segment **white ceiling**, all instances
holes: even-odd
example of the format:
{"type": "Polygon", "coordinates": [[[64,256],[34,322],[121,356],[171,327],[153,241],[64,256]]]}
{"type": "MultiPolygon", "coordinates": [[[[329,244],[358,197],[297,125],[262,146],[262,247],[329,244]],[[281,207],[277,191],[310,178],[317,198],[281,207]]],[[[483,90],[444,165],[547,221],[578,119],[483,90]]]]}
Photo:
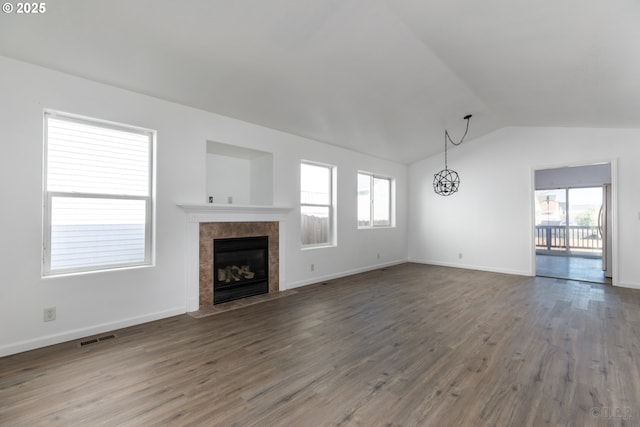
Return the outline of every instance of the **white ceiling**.
{"type": "Polygon", "coordinates": [[[634,0],[134,0],[59,0],[46,2],[47,11],[41,15],[0,14],[0,54],[146,94],[389,159],[408,163],[443,151],[443,131],[447,127],[455,140],[464,132],[464,115],[473,113],[468,140],[508,125],[640,128],[640,1],[634,0]]]}

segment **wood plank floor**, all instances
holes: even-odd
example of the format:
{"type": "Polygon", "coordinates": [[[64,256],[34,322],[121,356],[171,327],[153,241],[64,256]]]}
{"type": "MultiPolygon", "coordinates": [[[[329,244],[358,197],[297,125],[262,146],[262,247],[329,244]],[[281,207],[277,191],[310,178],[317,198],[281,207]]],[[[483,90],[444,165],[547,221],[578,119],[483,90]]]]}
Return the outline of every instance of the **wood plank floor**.
{"type": "Polygon", "coordinates": [[[379,426],[640,426],[640,291],[590,284],[412,264],[406,264],[297,289],[294,295],[198,319],[185,315],[115,331],[116,338],[81,347],[75,341],[0,359],[0,426],[19,426],[379,426]]]}

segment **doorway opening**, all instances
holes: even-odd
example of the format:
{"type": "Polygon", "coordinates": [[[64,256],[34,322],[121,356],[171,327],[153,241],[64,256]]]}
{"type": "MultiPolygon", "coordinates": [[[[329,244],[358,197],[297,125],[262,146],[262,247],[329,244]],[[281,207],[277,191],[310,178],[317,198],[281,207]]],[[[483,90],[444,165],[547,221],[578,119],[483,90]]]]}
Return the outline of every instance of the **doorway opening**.
{"type": "Polygon", "coordinates": [[[611,219],[611,165],[608,163],[595,165],[539,170],[535,171],[535,192],[534,196],[535,216],[535,269],[537,276],[549,277],[607,284],[612,283],[611,252],[611,219]]]}

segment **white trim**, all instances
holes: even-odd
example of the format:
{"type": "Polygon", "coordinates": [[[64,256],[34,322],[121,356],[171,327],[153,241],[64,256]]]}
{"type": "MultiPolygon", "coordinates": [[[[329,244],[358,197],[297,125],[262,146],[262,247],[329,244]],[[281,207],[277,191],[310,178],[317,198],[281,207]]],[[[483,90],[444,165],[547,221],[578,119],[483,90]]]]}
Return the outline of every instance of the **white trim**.
{"type": "Polygon", "coordinates": [[[611,251],[613,272],[612,273],[612,286],[635,287],[631,283],[629,286],[623,285],[618,282],[619,272],[619,259],[618,218],[618,158],[611,158],[609,159],[598,159],[591,161],[584,161],[575,163],[550,165],[545,166],[541,165],[531,167],[529,189],[530,216],[529,220],[530,240],[529,244],[530,250],[530,276],[536,276],[536,270],[535,224],[535,207],[533,203],[535,196],[535,170],[554,169],[568,167],[573,167],[588,166],[598,164],[609,163],[611,167],[612,209],[612,239],[613,239],[611,251]]]}
{"type": "Polygon", "coordinates": [[[310,248],[321,248],[337,246],[337,225],[336,221],[337,215],[337,166],[302,159],[300,161],[298,182],[299,184],[299,193],[300,198],[299,202],[300,222],[300,248],[304,250],[310,248]],[[302,167],[305,165],[328,169],[329,175],[329,204],[305,203],[302,202],[302,167]],[[303,233],[302,226],[302,207],[320,207],[327,208],[329,213],[329,241],[326,242],[306,244],[302,242],[302,237],[303,233]]]}
{"type": "Polygon", "coordinates": [[[333,243],[323,243],[321,244],[315,244],[301,245],[300,250],[303,251],[307,251],[319,249],[333,248],[337,247],[337,244],[333,243]]]}
{"type": "Polygon", "coordinates": [[[506,274],[512,275],[516,275],[528,277],[535,277],[526,271],[522,270],[515,270],[502,268],[490,267],[478,265],[464,264],[460,264],[445,262],[431,260],[410,258],[408,262],[430,265],[457,268],[468,270],[472,270],[483,271],[506,274]]]}
{"type": "MultiPolygon", "coordinates": [[[[395,179],[391,177],[385,176],[363,171],[358,171],[356,175],[358,180],[360,175],[369,177],[369,225],[357,225],[358,230],[359,229],[395,228],[395,193],[394,189],[395,179]],[[375,205],[376,203],[374,193],[374,181],[375,179],[388,181],[389,186],[388,213],[389,219],[387,224],[375,225],[375,205]]],[[[357,212],[356,214],[359,218],[359,208],[357,204],[357,212]]],[[[356,204],[358,203],[358,199],[356,199],[356,204]]],[[[358,218],[356,222],[360,222],[358,218]]]]}
{"type": "Polygon", "coordinates": [[[610,159],[611,171],[612,211],[612,246],[611,250],[612,262],[612,286],[619,286],[619,257],[620,259],[619,252],[619,210],[618,208],[619,204],[618,200],[619,196],[618,173],[618,158],[610,159]]]}
{"type": "Polygon", "coordinates": [[[190,204],[184,203],[178,205],[186,214],[186,223],[187,243],[185,288],[186,310],[190,312],[199,310],[199,224],[207,222],[279,222],[279,287],[281,291],[288,289],[286,278],[286,255],[285,246],[286,238],[285,234],[286,228],[285,221],[292,208],[285,207],[238,205],[190,204]]]}
{"type": "MultiPolygon", "coordinates": [[[[237,215],[284,215],[289,213],[293,209],[289,207],[254,205],[217,204],[202,204],[178,203],[177,205],[185,211],[192,219],[196,220],[200,217],[208,218],[214,215],[227,215],[233,218],[237,219],[237,215]]],[[[234,219],[229,220],[233,221],[234,219]]]]}
{"type": "Polygon", "coordinates": [[[409,262],[407,259],[401,259],[393,261],[355,269],[348,270],[323,276],[321,276],[289,283],[287,289],[291,289],[331,280],[365,272],[372,271],[387,267],[403,264],[409,262]]]}
{"type": "Polygon", "coordinates": [[[125,268],[149,266],[153,266],[155,261],[155,180],[156,140],[157,134],[155,130],[67,113],[44,109],[43,120],[43,173],[42,184],[43,214],[41,274],[42,278],[54,277],[62,275],[90,273],[125,268]],[[145,195],[134,195],[122,194],[52,191],[48,191],[49,161],[49,119],[133,134],[144,136],[148,145],[147,172],[148,185],[145,195]],[[144,246],[144,258],[142,262],[117,263],[105,265],[89,265],[81,267],[52,269],[51,264],[52,226],[51,222],[52,212],[52,201],[54,197],[79,199],[84,198],[122,200],[139,200],[145,203],[144,246]]]}
{"type": "Polygon", "coordinates": [[[0,357],[18,353],[65,342],[75,340],[89,336],[99,334],[116,330],[178,315],[185,314],[185,307],[176,307],[167,310],[129,318],[113,322],[104,323],[99,325],[62,332],[6,345],[0,347],[0,357]]]}
{"type": "Polygon", "coordinates": [[[47,117],[49,117],[60,120],[64,120],[76,123],[90,125],[96,125],[113,130],[117,131],[134,133],[151,137],[157,132],[154,130],[142,127],[119,123],[75,114],[48,109],[44,109],[45,121],[47,117]]]}
{"type": "Polygon", "coordinates": [[[640,283],[625,282],[617,283],[614,282],[613,286],[621,288],[633,289],[637,289],[640,290],[640,283]]]}

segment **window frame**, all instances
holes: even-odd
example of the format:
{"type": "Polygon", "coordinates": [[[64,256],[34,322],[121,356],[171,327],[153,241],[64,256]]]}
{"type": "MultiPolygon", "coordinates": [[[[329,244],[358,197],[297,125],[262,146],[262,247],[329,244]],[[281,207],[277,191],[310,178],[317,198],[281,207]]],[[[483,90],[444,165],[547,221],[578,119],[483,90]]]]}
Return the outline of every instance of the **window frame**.
{"type": "Polygon", "coordinates": [[[358,171],[356,177],[356,185],[357,189],[356,194],[356,221],[358,229],[367,229],[390,228],[395,227],[395,179],[391,177],[364,171],[358,171]],[[375,224],[375,200],[374,183],[375,179],[388,181],[389,186],[388,213],[388,222],[384,224],[375,224]],[[369,224],[365,225],[360,225],[360,207],[358,202],[359,194],[357,194],[360,175],[365,176],[369,178],[369,224]]]}
{"type": "Polygon", "coordinates": [[[42,277],[51,277],[89,273],[138,267],[153,266],[155,261],[155,165],[156,141],[157,134],[154,130],[83,116],[51,110],[44,110],[43,119],[44,136],[43,151],[43,222],[42,277]],[[48,191],[49,155],[49,119],[81,124],[140,135],[143,135],[148,138],[148,186],[146,195],[133,195],[98,192],[97,193],[74,191],[48,191]],[[108,264],[94,264],[83,267],[59,268],[51,269],[52,243],[52,232],[53,198],[63,198],[117,200],[138,200],[143,201],[145,206],[144,243],[144,260],[137,262],[116,262],[108,264]]]}
{"type": "Polygon", "coordinates": [[[300,160],[299,165],[300,176],[298,181],[299,185],[300,227],[300,243],[302,249],[310,249],[332,247],[337,245],[336,227],[335,223],[336,211],[336,199],[337,167],[333,165],[312,161],[304,160],[300,160]],[[326,168],[329,173],[329,181],[328,186],[330,194],[329,193],[329,204],[307,203],[303,203],[302,198],[302,169],[303,165],[326,168]],[[303,236],[302,219],[302,207],[327,207],[329,214],[329,219],[328,242],[316,243],[305,244],[302,240],[303,236]]]}

